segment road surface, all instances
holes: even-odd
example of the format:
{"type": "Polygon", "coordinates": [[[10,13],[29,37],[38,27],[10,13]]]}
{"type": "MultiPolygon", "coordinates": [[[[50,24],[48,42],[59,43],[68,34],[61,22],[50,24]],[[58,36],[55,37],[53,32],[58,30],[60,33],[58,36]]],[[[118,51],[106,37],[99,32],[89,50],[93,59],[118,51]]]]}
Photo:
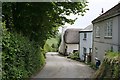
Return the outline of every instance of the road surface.
{"type": "Polygon", "coordinates": [[[84,64],[84,63],[79,62],[69,59],[66,58],[58,55],[58,53],[54,52],[50,52],[46,54],[47,57],[46,61],[46,63],[45,67],[33,78],[90,78],[90,76],[92,76],[94,72],[94,70],[92,70],[89,66],[84,64]]]}

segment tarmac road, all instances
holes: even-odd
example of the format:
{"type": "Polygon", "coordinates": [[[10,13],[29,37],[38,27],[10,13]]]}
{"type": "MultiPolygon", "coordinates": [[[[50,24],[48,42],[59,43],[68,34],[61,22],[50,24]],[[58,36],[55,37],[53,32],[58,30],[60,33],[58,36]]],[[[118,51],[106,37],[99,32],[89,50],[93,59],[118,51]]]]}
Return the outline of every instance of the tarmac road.
{"type": "Polygon", "coordinates": [[[68,59],[65,57],[58,55],[58,53],[56,52],[49,52],[45,55],[47,56],[46,63],[45,67],[33,78],[90,78],[90,76],[92,76],[94,72],[94,70],[89,67],[90,66],[86,65],[83,63],[69,59],[68,59]]]}

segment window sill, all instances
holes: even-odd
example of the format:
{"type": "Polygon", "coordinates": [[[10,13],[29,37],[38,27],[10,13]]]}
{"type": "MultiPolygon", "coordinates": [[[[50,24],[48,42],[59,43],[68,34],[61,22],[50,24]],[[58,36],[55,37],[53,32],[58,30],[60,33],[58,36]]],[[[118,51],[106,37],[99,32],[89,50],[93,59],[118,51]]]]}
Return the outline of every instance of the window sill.
{"type": "Polygon", "coordinates": [[[103,38],[108,39],[112,39],[112,36],[106,36],[103,38]]]}

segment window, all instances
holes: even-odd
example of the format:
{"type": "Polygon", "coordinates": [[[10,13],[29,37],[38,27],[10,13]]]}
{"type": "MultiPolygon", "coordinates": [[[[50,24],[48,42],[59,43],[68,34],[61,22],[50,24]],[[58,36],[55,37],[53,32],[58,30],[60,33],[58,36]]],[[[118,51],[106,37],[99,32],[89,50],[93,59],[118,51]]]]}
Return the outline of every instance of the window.
{"type": "Polygon", "coordinates": [[[95,30],[95,35],[96,37],[100,37],[100,29],[98,25],[95,30]]]}
{"type": "Polygon", "coordinates": [[[89,53],[93,52],[92,51],[92,48],[89,48],[89,53]]]}
{"type": "Polygon", "coordinates": [[[84,39],[82,40],[86,40],[87,37],[87,33],[84,33],[84,39]]]}
{"type": "Polygon", "coordinates": [[[111,52],[113,52],[113,46],[111,46],[111,52]]]}
{"type": "Polygon", "coordinates": [[[86,50],[88,49],[84,48],[83,49],[83,53],[86,54],[86,50]]]}
{"type": "Polygon", "coordinates": [[[105,37],[112,37],[112,27],[113,25],[112,20],[108,20],[110,21],[107,21],[105,28],[105,37]]]}
{"type": "Polygon", "coordinates": [[[83,59],[84,57],[83,61],[87,60],[86,59],[86,53],[87,49],[83,47],[83,59]]]}
{"type": "Polygon", "coordinates": [[[87,34],[85,32],[84,34],[84,38],[87,38],[87,34]]]}
{"type": "Polygon", "coordinates": [[[97,58],[98,52],[98,48],[95,47],[95,55],[97,58]]]}
{"type": "Polygon", "coordinates": [[[118,48],[118,52],[120,52],[120,45],[118,48]]]}

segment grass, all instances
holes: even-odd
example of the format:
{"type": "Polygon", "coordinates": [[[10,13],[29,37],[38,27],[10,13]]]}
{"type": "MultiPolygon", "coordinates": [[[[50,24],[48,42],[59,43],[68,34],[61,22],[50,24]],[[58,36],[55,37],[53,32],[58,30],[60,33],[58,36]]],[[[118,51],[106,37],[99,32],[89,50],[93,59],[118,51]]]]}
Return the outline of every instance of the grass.
{"type": "Polygon", "coordinates": [[[120,53],[118,52],[107,52],[106,57],[106,58],[111,59],[118,59],[118,58],[120,55],[120,53]]]}
{"type": "Polygon", "coordinates": [[[79,60],[79,53],[77,52],[73,53],[72,53],[66,58],[70,58],[74,60],[79,60]]]}
{"type": "Polygon", "coordinates": [[[49,52],[56,51],[58,46],[58,40],[55,38],[50,38],[49,40],[48,38],[44,46],[44,48],[45,52],[49,52]]]}
{"type": "Polygon", "coordinates": [[[52,46],[52,44],[58,44],[58,43],[57,39],[53,38],[49,39],[45,42],[50,46],[52,46]]]}
{"type": "Polygon", "coordinates": [[[89,65],[92,69],[97,70],[96,65],[94,63],[90,62],[85,64],[89,65]]]}

